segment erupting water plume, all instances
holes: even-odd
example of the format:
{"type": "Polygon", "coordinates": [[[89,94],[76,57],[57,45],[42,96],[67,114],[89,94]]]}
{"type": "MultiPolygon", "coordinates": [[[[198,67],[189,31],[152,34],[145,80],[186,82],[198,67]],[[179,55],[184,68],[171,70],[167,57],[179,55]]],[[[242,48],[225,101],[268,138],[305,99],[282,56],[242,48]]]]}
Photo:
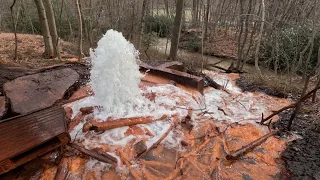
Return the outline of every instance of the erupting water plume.
{"type": "Polygon", "coordinates": [[[140,79],[142,75],[139,71],[139,67],[137,64],[139,52],[134,47],[134,46],[123,37],[122,33],[112,30],[108,30],[106,34],[99,40],[98,47],[94,50],[90,49],[90,55],[92,62],[91,77],[91,84],[94,94],[94,104],[102,107],[106,113],[125,114],[132,112],[135,104],[138,104],[142,97],[139,87],[140,79]]]}

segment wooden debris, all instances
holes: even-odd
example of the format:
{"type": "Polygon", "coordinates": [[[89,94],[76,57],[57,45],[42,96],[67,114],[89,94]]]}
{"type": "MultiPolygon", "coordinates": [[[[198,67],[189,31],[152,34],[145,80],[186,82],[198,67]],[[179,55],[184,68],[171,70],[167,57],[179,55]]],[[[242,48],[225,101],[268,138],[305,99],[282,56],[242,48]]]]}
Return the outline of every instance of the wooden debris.
{"type": "Polygon", "coordinates": [[[86,122],[83,126],[83,132],[86,132],[92,130],[99,131],[103,131],[116,128],[127,126],[130,126],[140,124],[144,124],[151,123],[151,122],[163,120],[167,118],[167,115],[164,115],[160,118],[155,120],[151,117],[139,117],[120,119],[111,121],[99,122],[86,122]]]}
{"type": "Polygon", "coordinates": [[[277,131],[273,131],[265,135],[250,143],[235,151],[227,155],[226,158],[228,160],[235,160],[251,151],[258,146],[265,142],[268,138],[277,134],[281,131],[279,130],[275,130],[277,131]]]}
{"type": "Polygon", "coordinates": [[[152,74],[157,75],[168,78],[180,84],[189,86],[190,87],[197,89],[202,95],[203,93],[204,86],[204,82],[203,78],[189,74],[188,73],[164,67],[157,67],[151,66],[145,63],[141,63],[139,64],[140,70],[148,71],[148,73],[152,74]]]}
{"type": "Polygon", "coordinates": [[[154,148],[158,146],[168,135],[175,126],[176,125],[178,121],[177,117],[174,117],[173,121],[168,129],[165,133],[165,134],[162,135],[160,139],[157,140],[159,141],[157,141],[149,148],[138,156],[137,156],[136,160],[138,160],[143,156],[153,149],[154,148]]]}
{"type": "Polygon", "coordinates": [[[93,158],[99,161],[111,164],[115,164],[117,163],[117,159],[114,157],[106,153],[96,149],[94,150],[89,150],[82,147],[76,144],[67,144],[71,147],[79,151],[84,154],[93,158]]]}
{"type": "Polygon", "coordinates": [[[94,107],[92,106],[88,107],[81,107],[80,109],[80,113],[81,111],[82,115],[86,115],[90,114],[94,112],[94,107]]]}
{"type": "Polygon", "coordinates": [[[57,168],[57,170],[54,180],[65,180],[67,178],[68,172],[68,160],[67,158],[63,158],[60,162],[57,168]]]}
{"type": "Polygon", "coordinates": [[[224,91],[229,94],[231,93],[225,88],[219,84],[217,83],[211,78],[207,76],[206,77],[205,75],[204,80],[208,86],[215,88],[215,89],[224,91]]]}
{"type": "Polygon", "coordinates": [[[58,147],[68,143],[70,141],[70,137],[68,133],[63,108],[60,106],[56,106],[25,115],[18,116],[6,119],[0,122],[0,139],[1,143],[0,154],[0,174],[7,172],[40,156],[53,150],[58,147]]]}

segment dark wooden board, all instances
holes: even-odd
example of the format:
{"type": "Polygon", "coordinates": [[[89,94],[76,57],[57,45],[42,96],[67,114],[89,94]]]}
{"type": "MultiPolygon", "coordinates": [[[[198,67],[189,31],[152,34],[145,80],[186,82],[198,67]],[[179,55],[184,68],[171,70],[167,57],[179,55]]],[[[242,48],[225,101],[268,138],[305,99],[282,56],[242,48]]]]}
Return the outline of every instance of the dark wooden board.
{"type": "Polygon", "coordinates": [[[52,139],[62,134],[67,132],[67,129],[64,111],[60,104],[60,106],[56,106],[39,111],[26,115],[11,118],[0,122],[0,142],[1,146],[0,151],[0,162],[6,159],[11,158],[18,155],[23,153],[52,139]]]}
{"type": "Polygon", "coordinates": [[[204,86],[204,82],[203,78],[189,74],[185,72],[179,71],[174,69],[170,69],[165,67],[160,67],[162,66],[157,67],[151,66],[145,63],[142,63],[139,65],[141,70],[149,70],[148,73],[151,73],[156,75],[163,76],[172,80],[176,81],[177,83],[185,85],[196,89],[201,93],[203,93],[204,86]]]}

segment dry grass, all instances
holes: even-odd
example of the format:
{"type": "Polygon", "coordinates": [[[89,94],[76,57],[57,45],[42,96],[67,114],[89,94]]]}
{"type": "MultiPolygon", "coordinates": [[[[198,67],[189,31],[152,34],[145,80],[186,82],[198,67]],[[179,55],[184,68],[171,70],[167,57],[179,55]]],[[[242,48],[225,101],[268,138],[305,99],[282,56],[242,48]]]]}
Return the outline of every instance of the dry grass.
{"type": "MultiPolygon", "coordinates": [[[[277,75],[271,72],[268,72],[264,74],[263,73],[264,81],[261,81],[258,74],[255,73],[255,72],[245,73],[244,76],[248,82],[259,83],[263,84],[264,86],[273,90],[279,92],[286,94],[291,94],[294,96],[298,96],[301,94],[304,84],[301,77],[297,76],[292,77],[289,75],[277,75]]],[[[315,78],[311,78],[308,89],[311,90],[313,89],[316,83],[316,79],[315,78]]]]}

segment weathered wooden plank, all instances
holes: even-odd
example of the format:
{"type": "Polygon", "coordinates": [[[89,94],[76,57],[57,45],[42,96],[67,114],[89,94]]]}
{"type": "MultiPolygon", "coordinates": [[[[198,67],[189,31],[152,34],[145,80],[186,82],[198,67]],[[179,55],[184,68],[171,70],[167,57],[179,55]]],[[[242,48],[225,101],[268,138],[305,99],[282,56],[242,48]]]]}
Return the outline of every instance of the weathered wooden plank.
{"type": "Polygon", "coordinates": [[[23,153],[52,139],[62,134],[67,132],[67,130],[64,112],[61,106],[56,106],[49,108],[26,115],[16,117],[4,120],[0,122],[0,142],[1,146],[0,151],[0,162],[6,159],[11,158],[18,155],[23,153]]]}

